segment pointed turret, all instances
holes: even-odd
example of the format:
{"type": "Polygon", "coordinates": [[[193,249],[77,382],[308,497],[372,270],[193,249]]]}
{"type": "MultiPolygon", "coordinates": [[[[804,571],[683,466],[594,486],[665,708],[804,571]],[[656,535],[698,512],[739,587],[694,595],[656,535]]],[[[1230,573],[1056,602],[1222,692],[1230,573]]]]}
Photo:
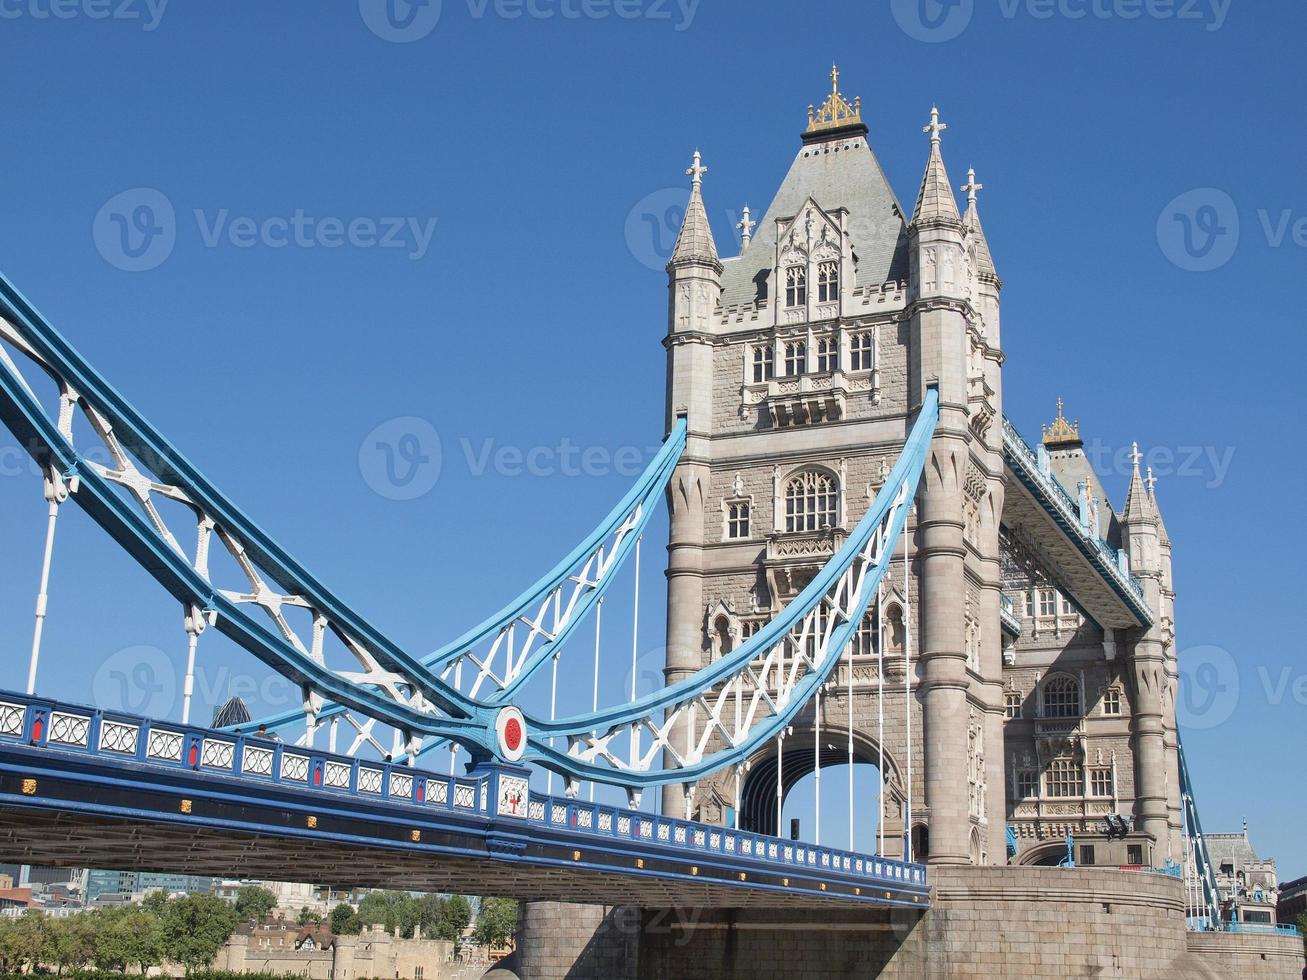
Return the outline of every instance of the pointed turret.
{"type": "Polygon", "coordinates": [[[930,134],[930,154],[911,222],[915,225],[936,221],[957,223],[961,221],[948,176],[942,159],[941,146],[941,133],[949,127],[939,121],[939,109],[932,106],[930,122],[922,131],[930,134]]]}
{"type": "Polygon", "coordinates": [[[692,179],[692,187],[683,222],[668,266],[669,272],[674,267],[695,264],[703,264],[714,268],[719,275],[723,267],[717,252],[701,191],[702,177],[709,169],[701,165],[701,153],[696,149],[693,159],[693,164],[686,172],[692,179]]]}
{"type": "MultiPolygon", "coordinates": [[[[1142,577],[1157,577],[1162,571],[1156,512],[1153,501],[1141,472],[1140,463],[1142,457],[1136,442],[1132,449],[1133,471],[1121,520],[1125,546],[1129,554],[1131,571],[1142,577]]],[[[1146,597],[1153,608],[1158,609],[1159,591],[1150,584],[1146,589],[1146,597]]]]}
{"type": "Polygon", "coordinates": [[[1127,494],[1123,518],[1126,523],[1146,521],[1156,525],[1156,514],[1151,497],[1141,473],[1140,464],[1142,456],[1139,452],[1137,443],[1133,443],[1132,449],[1133,471],[1127,494]]]}
{"type": "Polygon", "coordinates": [[[978,192],[985,186],[976,181],[974,168],[969,168],[968,173],[968,182],[960,189],[967,194],[968,207],[963,219],[963,224],[967,228],[974,249],[976,273],[980,276],[987,276],[997,280],[997,274],[979,217],[977,204],[978,192]]]}

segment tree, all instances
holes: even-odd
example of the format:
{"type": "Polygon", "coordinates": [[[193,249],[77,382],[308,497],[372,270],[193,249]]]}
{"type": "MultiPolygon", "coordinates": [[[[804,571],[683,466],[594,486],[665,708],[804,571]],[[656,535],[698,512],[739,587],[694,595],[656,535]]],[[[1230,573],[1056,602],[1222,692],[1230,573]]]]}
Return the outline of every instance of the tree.
{"type": "Polygon", "coordinates": [[[138,906],[94,913],[95,935],[94,960],[97,969],[124,974],[128,966],[136,966],[143,975],[151,967],[159,964],[163,957],[163,944],[160,916],[138,906]]]}
{"type": "Polygon", "coordinates": [[[270,890],[257,886],[243,886],[238,889],[235,905],[236,914],[239,921],[260,920],[269,914],[277,906],[277,898],[270,890]]]}
{"type": "Polygon", "coordinates": [[[61,975],[65,969],[78,969],[90,962],[94,954],[96,941],[94,921],[90,915],[80,914],[50,921],[47,926],[41,954],[42,961],[55,966],[61,975]]]}
{"type": "Polygon", "coordinates": [[[473,918],[471,906],[467,899],[460,895],[454,895],[442,903],[442,916],[437,934],[439,938],[454,942],[460,940],[473,918]]]}
{"type": "Polygon", "coordinates": [[[162,916],[164,910],[168,902],[168,896],[166,892],[162,890],[155,890],[148,893],[144,896],[141,904],[143,909],[148,912],[157,916],[162,916]]]}
{"type": "Polygon", "coordinates": [[[381,924],[388,933],[393,933],[398,929],[402,937],[410,938],[421,919],[421,906],[419,901],[406,893],[397,891],[371,892],[363,898],[358,907],[358,914],[362,925],[381,924]]]}
{"type": "Polygon", "coordinates": [[[41,913],[34,910],[28,910],[17,920],[8,938],[9,946],[5,958],[21,970],[25,966],[34,972],[40,965],[41,959],[49,941],[49,920],[41,913]]]}
{"type": "Polygon", "coordinates": [[[167,958],[184,966],[188,974],[197,968],[209,965],[235,929],[240,919],[232,905],[215,896],[207,894],[192,894],[171,900],[166,904],[161,920],[162,948],[167,958]]]}
{"type": "Polygon", "coordinates": [[[297,923],[300,927],[304,927],[321,923],[322,917],[308,906],[303,906],[298,914],[297,923]]]}
{"type": "Polygon", "coordinates": [[[518,904],[515,900],[502,898],[488,898],[483,900],[476,924],[474,936],[478,943],[487,947],[503,946],[512,938],[517,924],[518,904]]]}
{"type": "Polygon", "coordinates": [[[343,902],[333,907],[329,916],[330,929],[334,935],[358,935],[361,931],[363,923],[355,909],[348,904],[343,902]]]}

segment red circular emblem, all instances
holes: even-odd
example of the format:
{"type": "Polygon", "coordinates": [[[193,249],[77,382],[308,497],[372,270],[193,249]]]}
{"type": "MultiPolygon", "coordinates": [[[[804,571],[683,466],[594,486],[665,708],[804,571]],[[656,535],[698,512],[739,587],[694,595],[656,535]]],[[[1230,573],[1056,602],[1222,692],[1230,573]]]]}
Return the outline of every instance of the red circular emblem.
{"type": "Polygon", "coordinates": [[[521,745],[522,737],[522,727],[519,721],[515,718],[509,718],[505,725],[503,736],[506,748],[511,752],[516,752],[521,745]]]}

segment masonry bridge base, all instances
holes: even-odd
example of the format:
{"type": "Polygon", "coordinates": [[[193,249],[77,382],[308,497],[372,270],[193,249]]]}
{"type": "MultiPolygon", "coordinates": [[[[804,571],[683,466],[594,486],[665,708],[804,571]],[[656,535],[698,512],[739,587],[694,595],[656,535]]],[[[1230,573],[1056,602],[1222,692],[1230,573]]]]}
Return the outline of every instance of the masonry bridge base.
{"type": "Polygon", "coordinates": [[[732,978],[804,980],[877,977],[911,980],[1118,978],[1122,980],[1225,980],[1252,976],[1264,980],[1300,980],[1304,965],[1302,940],[1291,936],[1186,933],[1181,882],[1171,877],[1103,869],[934,867],[931,871],[933,898],[930,910],[878,909],[662,909],[534,903],[523,907],[514,966],[521,980],[728,980],[732,978]]]}

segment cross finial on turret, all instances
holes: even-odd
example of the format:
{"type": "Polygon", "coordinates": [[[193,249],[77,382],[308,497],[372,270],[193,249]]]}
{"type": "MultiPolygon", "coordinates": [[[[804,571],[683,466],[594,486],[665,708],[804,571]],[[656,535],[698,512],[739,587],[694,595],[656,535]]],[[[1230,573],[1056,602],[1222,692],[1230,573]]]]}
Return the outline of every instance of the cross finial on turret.
{"type": "Polygon", "coordinates": [[[702,176],[708,172],[708,168],[701,165],[701,156],[700,151],[696,149],[693,156],[693,163],[691,168],[687,169],[686,174],[692,176],[692,185],[697,187],[701,185],[702,181],[702,176]]]}
{"type": "Polygon", "coordinates": [[[750,209],[746,204],[743,210],[741,221],[737,223],[736,227],[741,233],[741,238],[742,248],[746,248],[749,244],[751,240],[753,230],[756,226],[756,222],[751,219],[750,209]]]}
{"type": "MultiPolygon", "coordinates": [[[[974,208],[977,202],[977,192],[985,187],[984,185],[977,182],[975,178],[975,172],[974,168],[969,168],[968,173],[968,182],[959,189],[968,194],[968,205],[974,208]]],[[[1059,398],[1059,414],[1061,410],[1061,401],[1059,398]]]]}
{"type": "Polygon", "coordinates": [[[838,82],[840,73],[837,65],[833,64],[831,73],[832,85],[832,94],[838,94],[838,82]]]}
{"type": "Polygon", "coordinates": [[[931,122],[923,128],[923,132],[930,134],[932,144],[937,144],[941,142],[940,134],[949,127],[945,124],[939,121],[939,111],[937,107],[933,106],[931,112],[931,122]]]}
{"type": "Polygon", "coordinates": [[[1136,473],[1139,471],[1139,465],[1143,457],[1139,450],[1137,440],[1132,445],[1131,457],[1136,473]]]}
{"type": "Polygon", "coordinates": [[[1150,465],[1147,470],[1146,484],[1150,497],[1155,495],[1155,489],[1156,479],[1150,465]]]}

